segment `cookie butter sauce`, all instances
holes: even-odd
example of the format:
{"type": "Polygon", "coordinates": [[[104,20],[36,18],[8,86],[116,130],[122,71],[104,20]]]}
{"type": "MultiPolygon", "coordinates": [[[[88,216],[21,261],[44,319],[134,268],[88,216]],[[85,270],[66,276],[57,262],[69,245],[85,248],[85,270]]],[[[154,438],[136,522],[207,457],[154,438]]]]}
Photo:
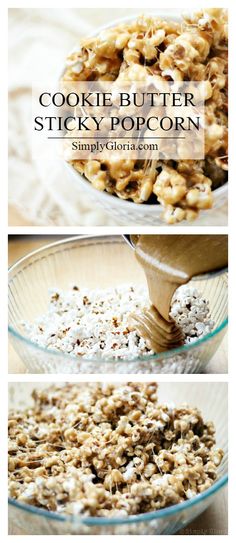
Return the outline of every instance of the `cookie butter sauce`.
{"type": "Polygon", "coordinates": [[[151,306],[140,314],[131,314],[132,325],[146,341],[151,349],[155,352],[162,352],[182,345],[184,341],[183,333],[169,315],[172,297],[179,286],[187,283],[195,276],[225,268],[228,264],[228,241],[226,235],[135,235],[130,237],[135,247],[136,257],[143,268],[146,276],[150,296],[151,306]]]}

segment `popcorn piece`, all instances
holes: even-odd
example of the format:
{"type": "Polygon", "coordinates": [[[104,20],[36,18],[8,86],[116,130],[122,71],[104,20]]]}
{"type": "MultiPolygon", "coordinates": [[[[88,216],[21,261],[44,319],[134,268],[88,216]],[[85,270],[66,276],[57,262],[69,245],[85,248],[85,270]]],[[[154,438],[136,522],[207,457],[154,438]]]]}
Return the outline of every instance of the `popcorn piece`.
{"type": "MultiPolygon", "coordinates": [[[[32,323],[23,323],[26,333],[31,340],[44,347],[61,351],[75,357],[90,359],[96,358],[101,359],[131,360],[138,357],[154,354],[148,347],[144,339],[129,327],[129,314],[141,311],[150,305],[146,286],[121,285],[111,288],[90,290],[86,288],[82,289],[73,288],[67,291],[51,290],[50,302],[48,312],[32,323]]],[[[196,289],[188,286],[181,286],[176,292],[172,304],[170,315],[184,332],[186,344],[197,339],[210,332],[215,327],[210,315],[209,304],[196,289]]]]}

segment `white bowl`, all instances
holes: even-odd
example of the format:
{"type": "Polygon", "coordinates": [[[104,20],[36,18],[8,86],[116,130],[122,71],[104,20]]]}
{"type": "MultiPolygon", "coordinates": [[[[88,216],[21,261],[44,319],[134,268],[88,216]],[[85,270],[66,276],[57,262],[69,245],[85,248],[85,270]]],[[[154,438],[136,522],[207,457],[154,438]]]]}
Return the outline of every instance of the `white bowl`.
{"type": "MultiPolygon", "coordinates": [[[[122,199],[105,191],[100,191],[94,188],[93,186],[85,177],[75,170],[71,164],[66,163],[66,165],[72,180],[81,186],[88,195],[89,199],[105,211],[119,224],[128,226],[133,225],[160,226],[166,224],[162,216],[164,209],[162,205],[158,204],[137,204],[133,202],[122,199]]],[[[225,205],[228,199],[228,183],[227,183],[214,191],[214,204],[212,209],[204,210],[200,211],[199,217],[193,223],[185,220],[177,224],[186,225],[200,225],[207,221],[208,225],[218,225],[214,218],[215,212],[225,205]]]]}

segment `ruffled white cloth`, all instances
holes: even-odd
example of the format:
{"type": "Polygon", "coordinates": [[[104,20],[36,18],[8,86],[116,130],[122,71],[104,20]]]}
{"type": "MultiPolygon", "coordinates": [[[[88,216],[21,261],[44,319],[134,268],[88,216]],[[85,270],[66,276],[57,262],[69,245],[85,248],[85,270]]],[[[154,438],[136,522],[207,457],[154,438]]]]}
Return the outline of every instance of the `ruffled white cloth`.
{"type": "Polygon", "coordinates": [[[31,160],[31,89],[33,81],[56,81],[62,69],[64,60],[68,52],[81,37],[89,33],[95,28],[106,22],[106,10],[84,9],[37,9],[11,9],[9,16],[9,62],[10,66],[9,83],[9,201],[20,210],[23,216],[37,225],[107,225],[116,223],[103,210],[97,209],[84,192],[72,182],[63,163],[56,159],[49,161],[31,160]]]}

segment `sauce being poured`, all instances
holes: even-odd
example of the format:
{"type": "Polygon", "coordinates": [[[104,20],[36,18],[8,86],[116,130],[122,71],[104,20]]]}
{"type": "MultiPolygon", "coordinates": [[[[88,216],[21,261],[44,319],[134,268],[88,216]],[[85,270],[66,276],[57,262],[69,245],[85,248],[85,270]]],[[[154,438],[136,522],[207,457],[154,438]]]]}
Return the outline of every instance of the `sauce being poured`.
{"type": "Polygon", "coordinates": [[[136,257],[143,268],[146,276],[152,307],[144,310],[142,314],[132,315],[132,320],[135,328],[138,332],[147,342],[149,347],[155,352],[162,352],[179,346],[184,343],[184,337],[182,332],[169,315],[172,297],[179,286],[187,283],[195,276],[221,269],[228,266],[228,240],[227,235],[135,235],[130,237],[135,247],[136,257]]]}

